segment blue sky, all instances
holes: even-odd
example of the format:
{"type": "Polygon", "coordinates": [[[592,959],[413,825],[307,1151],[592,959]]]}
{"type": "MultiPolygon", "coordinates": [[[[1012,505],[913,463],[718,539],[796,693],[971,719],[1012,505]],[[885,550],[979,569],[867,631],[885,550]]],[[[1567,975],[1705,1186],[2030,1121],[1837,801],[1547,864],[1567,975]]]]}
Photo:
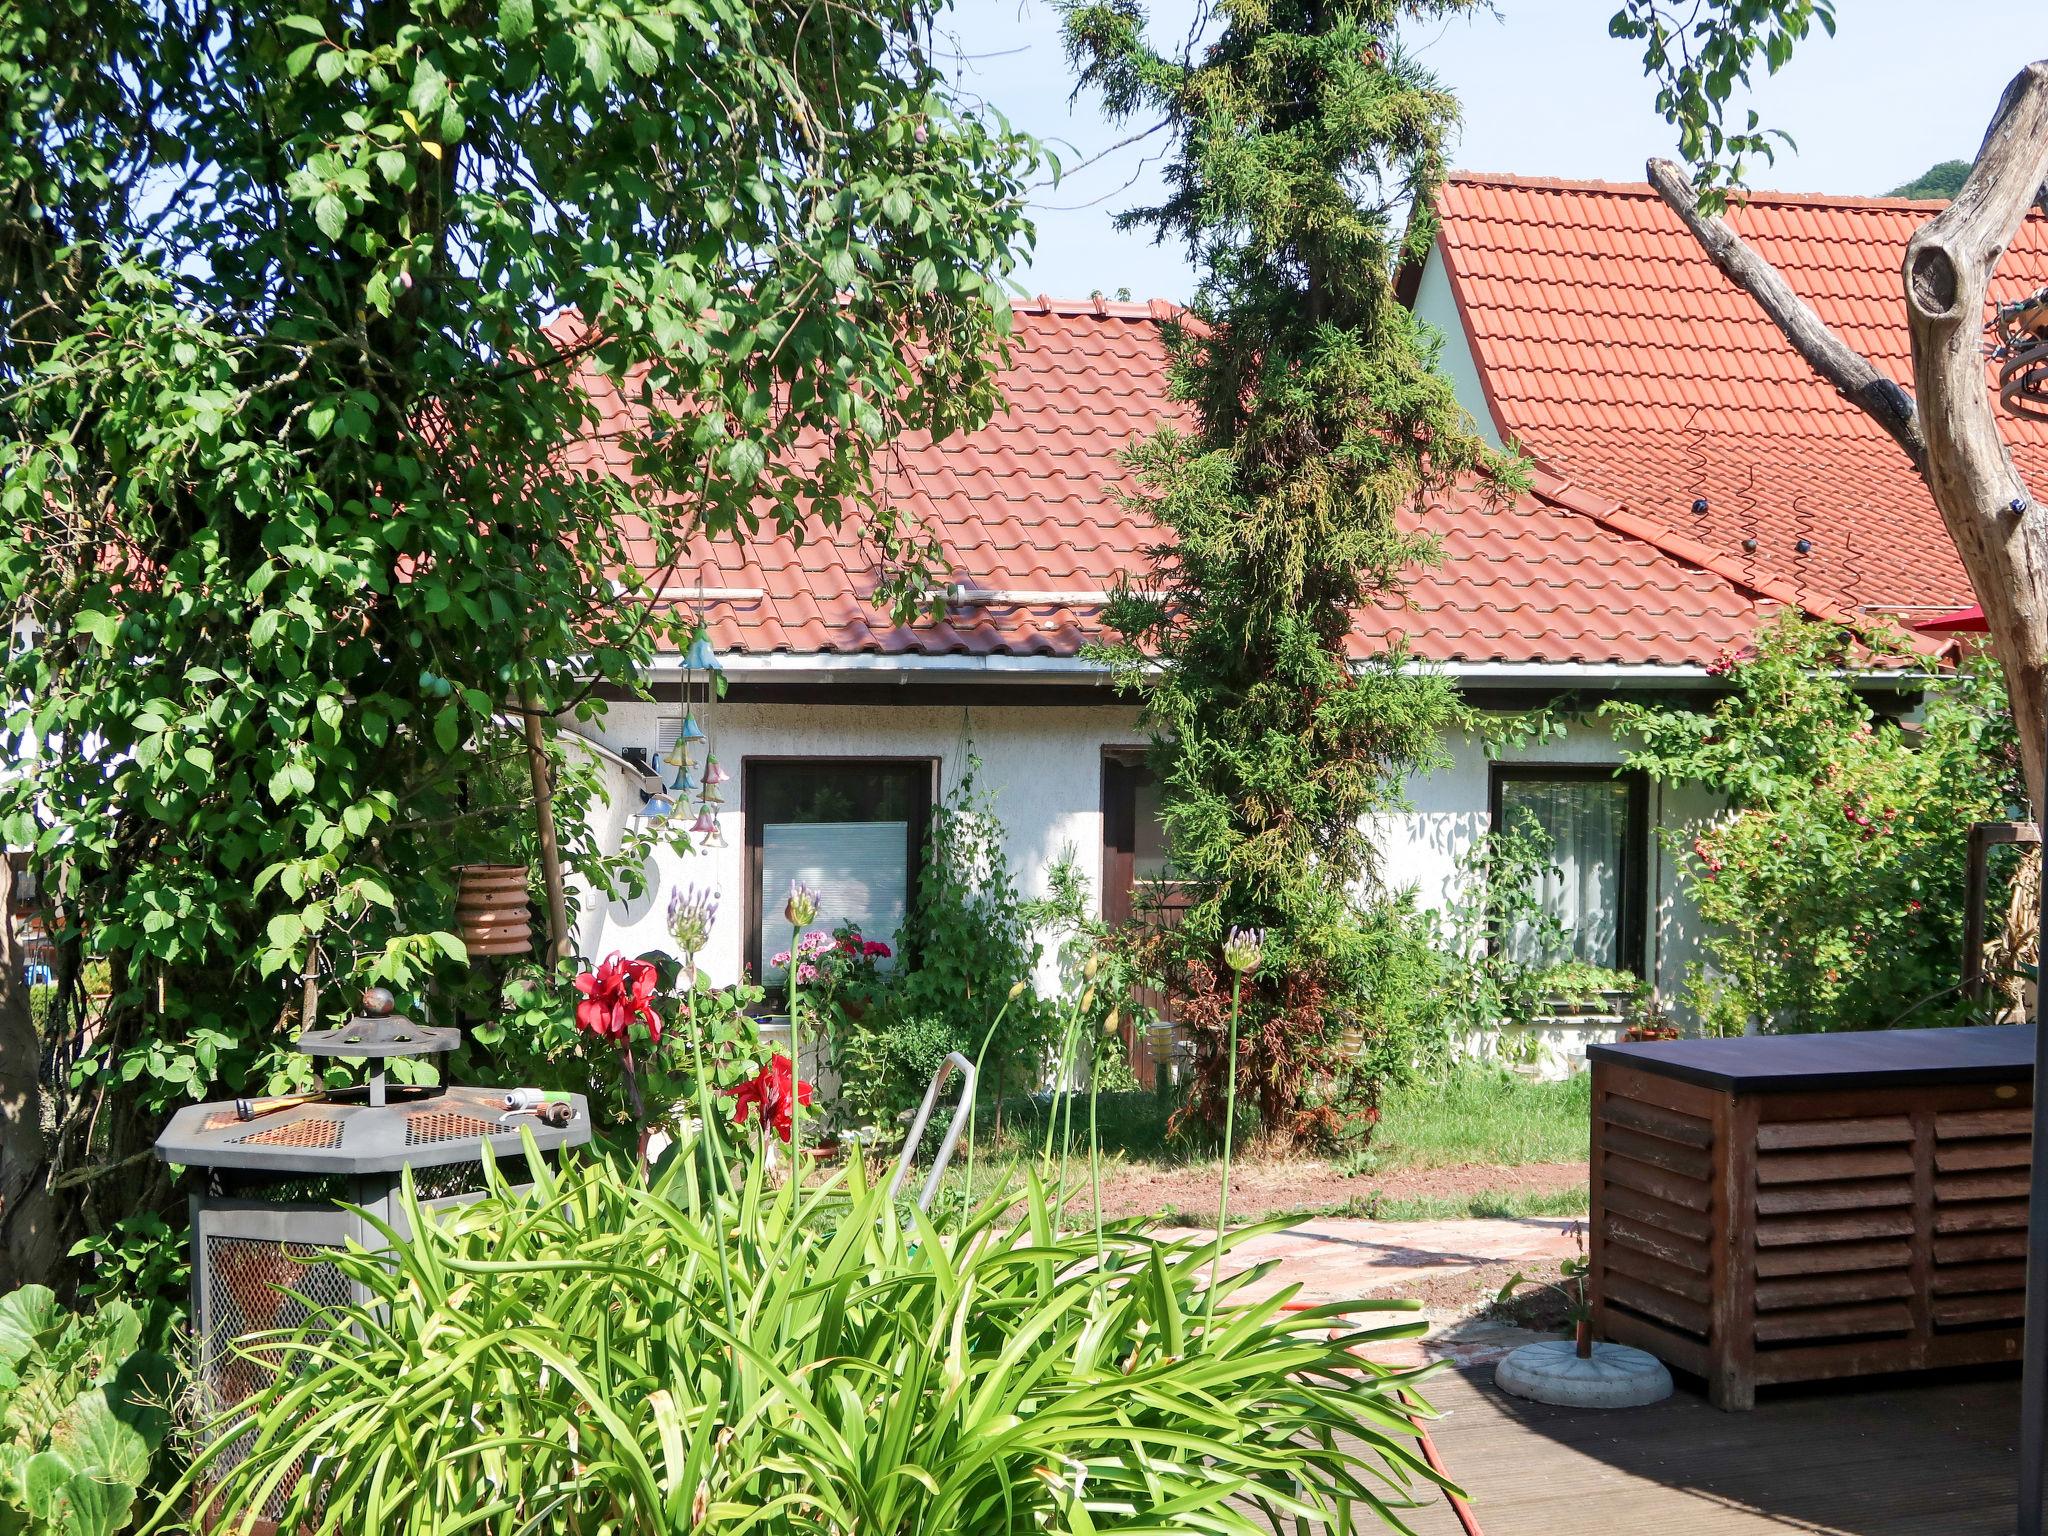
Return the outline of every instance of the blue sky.
{"type": "MultiPolygon", "coordinates": [[[[2004,84],[2026,60],[2048,55],[2048,2],[2030,0],[1838,0],[1839,34],[1815,39],[1754,100],[1768,123],[1791,133],[1799,145],[1751,178],[1756,186],[1879,194],[1942,159],[1972,157],[2004,84]]],[[[1654,114],[1635,48],[1605,35],[1616,0],[1501,0],[1500,15],[1417,28],[1408,41],[1463,101],[1465,120],[1454,163],[1465,169],[1640,181],[1645,157],[1670,150],[1671,132],[1654,114]]],[[[1037,255],[1019,280],[1025,291],[1072,298],[1129,288],[1135,297],[1186,298],[1193,284],[1182,252],[1112,228],[1113,214],[1156,193],[1158,138],[1102,155],[1141,122],[1119,129],[1105,123],[1087,100],[1069,103],[1072,82],[1059,41],[1058,11],[1049,0],[959,0],[940,22],[960,86],[1055,147],[1069,167],[1100,154],[1101,160],[1031,194],[1039,232],[1037,255]]],[[[1182,36],[1196,13],[1191,0],[1161,0],[1148,8],[1156,26],[1182,36]]]]}

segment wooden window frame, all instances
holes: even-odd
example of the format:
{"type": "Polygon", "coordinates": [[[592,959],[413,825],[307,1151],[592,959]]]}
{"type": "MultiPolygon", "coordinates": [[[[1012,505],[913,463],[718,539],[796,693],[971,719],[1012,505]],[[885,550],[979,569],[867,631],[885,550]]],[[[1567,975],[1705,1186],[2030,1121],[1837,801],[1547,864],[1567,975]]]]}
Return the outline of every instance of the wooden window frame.
{"type": "MultiPolygon", "coordinates": [[[[1506,783],[1583,782],[1617,782],[1626,786],[1628,793],[1618,925],[1618,968],[1641,978],[1646,976],[1649,945],[1647,898],[1649,864],[1654,855],[1648,834],[1648,776],[1639,770],[1620,769],[1612,765],[1516,763],[1495,763],[1489,766],[1488,801],[1489,831],[1502,831],[1502,789],[1506,783]]],[[[1497,941],[1497,935],[1489,935],[1489,943],[1497,941]]]]}
{"type": "Polygon", "coordinates": [[[922,879],[922,854],[937,798],[939,759],[930,756],[877,754],[825,756],[766,754],[742,757],[740,778],[743,825],[743,963],[747,975],[757,985],[763,982],[762,919],[765,893],[761,890],[765,823],[755,812],[760,774],[777,769],[827,769],[837,767],[922,769],[922,800],[910,820],[906,836],[906,905],[915,905],[922,879]]]}

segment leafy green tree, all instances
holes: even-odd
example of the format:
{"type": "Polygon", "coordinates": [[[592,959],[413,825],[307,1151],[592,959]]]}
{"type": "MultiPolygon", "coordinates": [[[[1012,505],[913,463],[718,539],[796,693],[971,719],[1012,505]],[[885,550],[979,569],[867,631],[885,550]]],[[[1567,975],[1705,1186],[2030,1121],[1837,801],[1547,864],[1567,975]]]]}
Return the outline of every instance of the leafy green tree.
{"type": "Polygon", "coordinates": [[[1125,591],[1109,611],[1122,678],[1142,693],[1155,740],[1175,872],[1196,898],[1170,943],[1182,1017],[1202,1048],[1193,1109],[1214,1122],[1222,1111],[1222,1040],[1231,989],[1218,970],[1218,947],[1232,924],[1269,929],[1267,961],[1247,987],[1240,1095],[1275,1133],[1291,1134],[1306,1091],[1330,1069],[1347,1018],[1370,1017],[1376,950],[1361,934],[1354,892],[1373,872],[1365,818],[1396,805],[1402,777],[1435,761],[1457,703],[1447,681],[1414,672],[1400,647],[1361,656],[1353,616],[1401,589],[1403,572],[1430,553],[1396,515],[1477,469],[1503,474],[1432,364],[1432,343],[1391,290],[1395,260],[1425,250],[1455,102],[1397,46],[1402,21],[1472,10],[1471,0],[1366,0],[1224,5],[1214,39],[1185,57],[1155,47],[1132,0],[1089,0],[1066,11],[1066,38],[1082,79],[1114,120],[1158,116],[1171,137],[1166,202],[1122,215],[1121,222],[1186,242],[1202,277],[1188,316],[1168,329],[1174,396],[1188,405],[1188,427],[1166,427],[1129,451],[1140,504],[1169,534],[1143,592],[1125,591]]]}
{"type": "Polygon", "coordinates": [[[1693,1002],[1706,1022],[1724,1029],[1816,1030],[1950,1022],[1958,1017],[1967,831],[1974,821],[2008,818],[2023,798],[2017,749],[1997,664],[1980,656],[1931,688],[1918,731],[1880,717],[1854,686],[1843,664],[1865,652],[1839,628],[1787,616],[1760,634],[1753,650],[1725,667],[1731,692],[1707,711],[1618,702],[1605,712],[1640,743],[1625,760],[1670,784],[1702,784],[1722,797],[1723,811],[1670,837],[1687,891],[1705,921],[1707,966],[1692,979],[1693,1002]]]}
{"type": "MultiPolygon", "coordinates": [[[[8,840],[34,847],[54,903],[66,996],[54,1028],[55,1132],[27,1171],[66,1184],[66,1225],[96,1230],[163,1192],[146,1149],[162,1116],[184,1098],[288,1075],[291,1027],[353,991],[311,983],[382,977],[414,992],[461,983],[445,870],[469,848],[535,845],[535,808],[485,782],[607,685],[632,688],[667,621],[650,598],[692,533],[858,515],[887,549],[903,544],[871,472],[878,446],[909,426],[945,433],[986,419],[1005,328],[1000,283],[1021,240],[1029,143],[956,109],[925,51],[926,0],[787,7],[746,0],[240,0],[0,1],[0,596],[21,627],[5,668],[8,742],[24,769],[0,784],[8,840]],[[109,960],[113,996],[87,1029],[76,982],[85,956],[109,960]]],[[[59,1234],[18,1232],[2,1211],[9,1265],[45,1270],[59,1234]]],[[[573,843],[566,851],[602,889],[615,873],[573,843]]],[[[559,762],[531,791],[577,791],[559,762]]]]}
{"type": "Polygon", "coordinates": [[[1953,159],[1937,163],[1917,177],[1890,190],[1886,196],[1919,199],[1952,199],[1961,188],[1972,167],[1970,162],[1953,159]]]}
{"type": "Polygon", "coordinates": [[[1741,187],[1750,161],[1773,162],[1778,143],[1793,144],[1788,134],[1764,126],[1757,112],[1743,107],[1740,121],[1730,121],[1738,90],[1748,88],[1759,65],[1767,76],[1778,72],[1817,24],[1829,37],[1835,32],[1835,0],[1627,0],[1608,23],[1611,36],[1643,43],[1644,73],[1657,84],[1656,109],[1678,132],[1680,156],[1691,166],[1701,206],[1717,210],[1730,190],[1741,187]]]}

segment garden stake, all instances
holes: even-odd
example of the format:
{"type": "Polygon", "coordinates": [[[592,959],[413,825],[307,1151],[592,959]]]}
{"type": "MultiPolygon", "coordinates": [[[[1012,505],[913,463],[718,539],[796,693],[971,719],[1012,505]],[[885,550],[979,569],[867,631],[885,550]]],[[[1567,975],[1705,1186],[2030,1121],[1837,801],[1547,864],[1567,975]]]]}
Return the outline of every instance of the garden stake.
{"type": "MultiPolygon", "coordinates": [[[[1397,1400],[1408,1410],[1409,1422],[1416,1432],[1425,1463],[1448,1484],[1455,1483],[1422,1418],[1423,1404],[1405,1388],[1395,1388],[1397,1400]]],[[[1440,1486],[1440,1490],[1467,1536],[1485,1536],[1467,1499],[1451,1486],[1440,1486]]],[[[1281,1310],[1287,1312],[1309,1311],[1314,1303],[1295,1301],[1282,1304],[1281,1310]]]]}

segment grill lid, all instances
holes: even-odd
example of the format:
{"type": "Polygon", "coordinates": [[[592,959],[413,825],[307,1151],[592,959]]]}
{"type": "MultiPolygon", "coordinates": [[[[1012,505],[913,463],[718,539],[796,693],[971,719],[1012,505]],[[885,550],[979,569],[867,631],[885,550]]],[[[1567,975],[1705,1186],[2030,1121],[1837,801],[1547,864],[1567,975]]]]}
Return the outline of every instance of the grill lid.
{"type": "Polygon", "coordinates": [[[462,1043],[460,1030],[420,1024],[392,1011],[395,1005],[391,992],[381,987],[370,987],[363,994],[363,1011],[345,1024],[331,1029],[307,1031],[298,1037],[296,1050],[312,1056],[379,1059],[447,1053],[462,1043]]]}
{"type": "Polygon", "coordinates": [[[591,1121],[586,1097],[569,1094],[570,1122],[560,1128],[510,1109],[508,1089],[459,1085],[440,1090],[394,1089],[388,1105],[372,1105],[360,1088],[242,1118],[233,1101],[189,1105],[175,1114],[154,1145],[158,1157],[169,1163],[281,1174],[371,1174],[481,1160],[486,1145],[499,1160],[519,1157],[526,1132],[542,1152],[583,1144],[591,1138],[591,1121]]]}

